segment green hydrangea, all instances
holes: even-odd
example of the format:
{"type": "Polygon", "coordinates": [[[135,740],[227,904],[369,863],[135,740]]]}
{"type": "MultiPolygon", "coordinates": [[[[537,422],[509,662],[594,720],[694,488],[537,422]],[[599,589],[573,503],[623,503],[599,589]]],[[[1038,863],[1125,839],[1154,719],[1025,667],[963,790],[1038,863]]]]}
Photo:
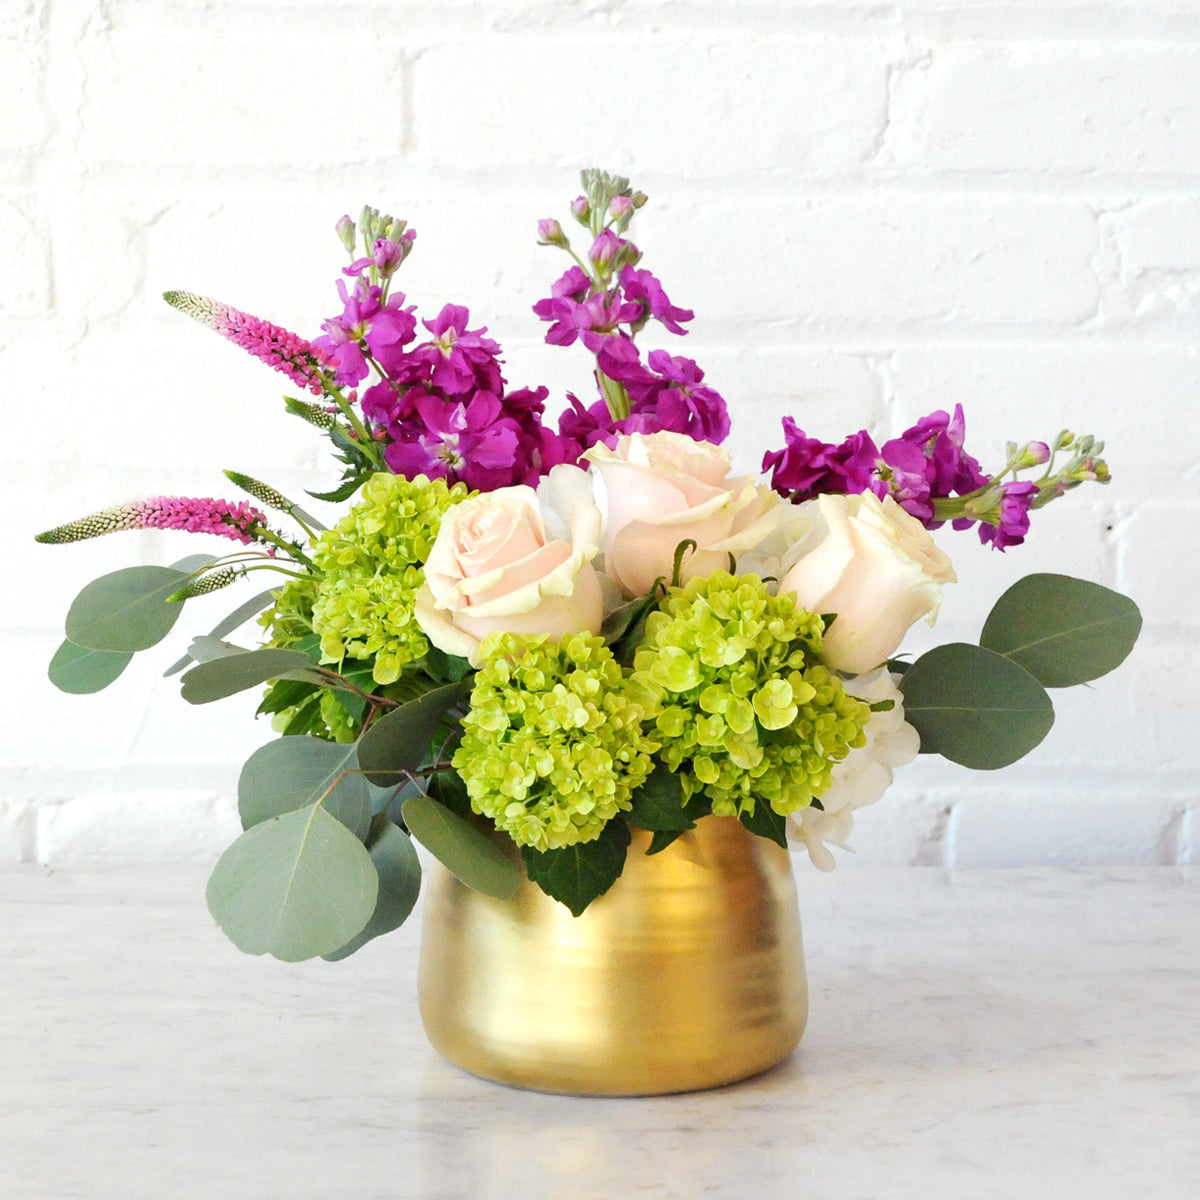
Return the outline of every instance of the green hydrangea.
{"type": "Polygon", "coordinates": [[[484,663],[477,673],[462,741],[451,761],[466,785],[474,811],[489,817],[516,842],[542,851],[594,840],[613,817],[630,807],[631,793],[644,782],[653,767],[651,756],[658,746],[643,733],[643,723],[653,716],[653,706],[628,694],[627,677],[601,638],[580,633],[551,645],[546,638],[497,633],[483,644],[484,663]]]}
{"type": "Polygon", "coordinates": [[[469,495],[465,483],[449,487],[442,481],[378,473],[367,482],[358,501],[335,527],[321,534],[314,544],[313,563],[319,580],[312,608],[312,629],[321,636],[322,663],[341,663],[346,659],[374,659],[373,678],[381,686],[395,682],[406,665],[425,656],[430,643],[414,619],[415,597],[424,580],[423,568],[446,510],[469,495]]]}
{"type": "Polygon", "coordinates": [[[686,799],[703,792],[718,815],[753,814],[758,800],[766,800],[777,813],[787,814],[808,806],[831,782],[831,768],[853,748],[863,745],[870,708],[846,693],[839,678],[815,661],[824,627],[819,617],[796,606],[794,594],[772,596],[760,577],[719,571],[673,590],[647,621],[644,637],[635,654],[632,682],[659,705],[652,735],[662,742],[661,758],[679,775],[686,799]]]}

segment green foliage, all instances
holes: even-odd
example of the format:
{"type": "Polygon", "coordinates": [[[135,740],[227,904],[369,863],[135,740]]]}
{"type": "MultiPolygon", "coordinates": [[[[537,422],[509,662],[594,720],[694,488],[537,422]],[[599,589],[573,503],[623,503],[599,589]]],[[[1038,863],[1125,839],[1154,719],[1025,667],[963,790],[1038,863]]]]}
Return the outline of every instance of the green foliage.
{"type": "Polygon", "coordinates": [[[756,804],[752,810],[744,808],[739,815],[740,822],[750,832],[773,841],[785,849],[787,848],[786,817],[776,812],[769,803],[761,802],[756,804]]]}
{"type": "Polygon", "coordinates": [[[243,766],[238,783],[239,814],[246,829],[279,815],[323,801],[326,810],[360,838],[366,837],[370,823],[377,789],[371,787],[359,770],[355,746],[339,744],[308,737],[287,736],[267,743],[252,754],[243,766]]]}
{"type": "Polygon", "coordinates": [[[695,822],[691,814],[684,808],[685,799],[678,776],[662,763],[658,762],[649,776],[632,794],[630,808],[626,815],[629,824],[651,831],[683,831],[694,828],[695,822]]]}
{"type": "Polygon", "coordinates": [[[562,903],[577,917],[599,896],[605,893],[622,873],[631,836],[628,826],[622,818],[608,822],[595,840],[539,852],[531,846],[523,846],[521,851],[529,878],[548,895],[562,903]]]}
{"type": "Polygon", "coordinates": [[[266,648],[214,658],[195,666],[182,677],[182,698],[193,704],[208,703],[256,686],[270,679],[285,677],[295,679],[298,672],[309,672],[310,660],[303,654],[292,650],[266,648]]]}
{"type": "Polygon", "coordinates": [[[392,711],[372,724],[358,741],[358,757],[369,781],[381,787],[402,783],[406,774],[418,774],[422,767],[429,765],[432,745],[438,729],[449,710],[467,694],[468,688],[465,683],[453,683],[436,688],[392,711]]]}
{"type": "Polygon", "coordinates": [[[77,646],[65,639],[49,663],[48,675],[52,683],[63,692],[74,694],[91,694],[101,691],[119,677],[132,658],[132,652],[100,651],[77,646]]]}
{"type": "Polygon", "coordinates": [[[1129,655],[1141,629],[1141,615],[1133,600],[1093,582],[1055,574],[1044,573],[1027,576],[1011,586],[998,600],[986,622],[980,640],[981,645],[1012,660],[1033,675],[1044,687],[1067,687],[1093,680],[1116,668],[1129,655]]]}
{"type": "MultiPolygon", "coordinates": [[[[274,597],[273,592],[268,590],[258,593],[245,601],[215,625],[209,632],[208,637],[220,640],[243,624],[250,618],[271,604],[274,597]]],[[[168,677],[182,671],[194,660],[190,653],[184,655],[163,674],[168,677]]]]}
{"type": "Polygon", "coordinates": [[[994,651],[964,643],[953,643],[937,647],[921,656],[904,675],[900,685],[904,695],[904,719],[919,731],[922,753],[936,752],[959,764],[977,769],[996,769],[1011,764],[1037,746],[1052,727],[1054,716],[1051,701],[1042,685],[1021,666],[994,651]]]}
{"type": "Polygon", "coordinates": [[[72,603],[66,619],[66,637],[72,644],[85,649],[127,653],[145,649],[156,644],[170,632],[183,609],[182,603],[169,603],[167,598],[180,588],[188,577],[188,572],[160,566],[135,566],[104,575],[85,586],[72,603]]]}
{"type": "Polygon", "coordinates": [[[510,899],[519,887],[520,874],[513,861],[485,834],[471,822],[459,816],[428,796],[417,796],[405,801],[402,810],[403,819],[411,834],[435,856],[465,885],[484,894],[501,899],[510,899]]]}
{"type": "Polygon", "coordinates": [[[421,878],[420,863],[410,837],[384,814],[379,814],[372,822],[365,845],[378,875],[378,894],[375,909],[366,926],[343,947],[322,956],[329,961],[337,961],[346,958],[374,938],[398,928],[409,916],[419,894],[421,878]]]}
{"type": "Polygon", "coordinates": [[[285,961],[297,961],[337,951],[361,932],[375,912],[380,878],[365,845],[318,803],[255,825],[239,837],[217,863],[207,889],[208,906],[215,920],[239,949],[251,954],[269,953],[285,961]]]}

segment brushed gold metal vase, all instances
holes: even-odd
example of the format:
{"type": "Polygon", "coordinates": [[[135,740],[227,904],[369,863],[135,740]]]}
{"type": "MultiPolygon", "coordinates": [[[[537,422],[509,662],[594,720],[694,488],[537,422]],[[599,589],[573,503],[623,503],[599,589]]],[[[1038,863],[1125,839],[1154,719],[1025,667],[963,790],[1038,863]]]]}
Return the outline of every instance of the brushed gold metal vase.
{"type": "Polygon", "coordinates": [[[425,898],[419,976],[420,1011],[430,1043],[449,1061],[478,1076],[518,1087],[581,1095],[646,1095],[714,1088],[762,1072],[792,1054],[806,1026],[808,1000],[796,893],[789,856],[781,847],[746,831],[734,818],[706,817],[658,855],[645,855],[651,835],[635,828],[621,879],[578,918],[524,878],[514,899],[503,902],[472,891],[435,863],[425,898]]]}

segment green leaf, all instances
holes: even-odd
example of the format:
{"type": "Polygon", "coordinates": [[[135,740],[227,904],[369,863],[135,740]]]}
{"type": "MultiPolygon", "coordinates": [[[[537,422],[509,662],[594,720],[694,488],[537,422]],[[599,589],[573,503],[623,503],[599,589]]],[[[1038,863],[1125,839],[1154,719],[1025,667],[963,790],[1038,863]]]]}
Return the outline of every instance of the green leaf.
{"type": "Polygon", "coordinates": [[[317,684],[307,680],[282,679],[274,681],[264,694],[263,699],[256,711],[256,715],[272,715],[294,707],[315,694],[318,695],[323,689],[317,684]]]}
{"type": "Polygon", "coordinates": [[[338,950],[363,929],[375,911],[379,887],[378,871],[362,842],[319,805],[312,805],[254,826],[239,837],[217,863],[206,890],[210,912],[233,943],[249,954],[269,953],[285,961],[298,961],[338,950]]]}
{"type": "MultiPolygon", "coordinates": [[[[251,597],[215,625],[209,632],[208,637],[222,640],[226,635],[239,627],[252,616],[266,608],[274,599],[273,592],[268,590],[251,597]]],[[[185,669],[193,660],[190,653],[184,655],[164,673],[165,678],[171,676],[185,669]]]]}
{"type": "Polygon", "coordinates": [[[542,852],[527,846],[521,847],[528,877],[548,895],[562,903],[577,917],[599,896],[606,892],[621,874],[631,838],[629,828],[624,820],[618,818],[608,821],[598,838],[589,842],[542,852]]]}
{"type": "Polygon", "coordinates": [[[359,761],[372,783],[382,787],[400,782],[404,772],[417,773],[418,769],[427,763],[433,739],[442,720],[449,709],[470,691],[466,683],[454,683],[441,686],[398,708],[373,723],[360,738],[358,744],[359,761]]]}
{"type": "Polygon", "coordinates": [[[364,481],[365,476],[361,474],[356,474],[345,480],[338,488],[323,492],[316,492],[305,489],[311,497],[324,501],[338,503],[347,499],[355,493],[364,481]]]}
{"type": "Polygon", "coordinates": [[[915,661],[899,682],[904,695],[904,719],[919,731],[922,753],[937,753],[964,766],[988,770],[1007,766],[1040,744],[1054,722],[1051,700],[1038,680],[1013,661],[988,649],[962,643],[953,643],[932,649],[915,661]]]}
{"type": "Polygon", "coordinates": [[[268,742],[253,753],[243,766],[238,782],[238,805],[243,827],[247,829],[266,820],[324,800],[326,810],[360,838],[365,840],[371,822],[373,791],[357,768],[356,746],[329,742],[315,738],[290,736],[268,742]]]}
{"type": "Polygon", "coordinates": [[[687,831],[681,830],[659,831],[653,832],[650,842],[645,852],[647,856],[659,853],[670,845],[687,831]]]}
{"type": "Polygon", "coordinates": [[[1137,605],[1128,597],[1092,582],[1062,575],[1042,573],[1021,578],[1000,597],[986,621],[979,644],[1016,662],[1046,687],[1066,687],[1090,681],[1116,668],[1129,655],[1143,624],[1137,605]]]}
{"type": "Polygon", "coordinates": [[[133,652],[154,646],[168,634],[183,610],[183,603],[167,603],[167,597],[177,591],[188,573],[166,567],[149,565],[126,568],[103,576],[85,586],[72,603],[66,619],[66,637],[74,645],[87,649],[120,652],[133,652]]]}
{"type": "Polygon", "coordinates": [[[327,961],[337,961],[346,958],[374,938],[398,928],[409,916],[419,894],[421,877],[420,863],[410,838],[397,825],[381,813],[372,823],[367,849],[377,872],[379,883],[378,896],[374,912],[364,929],[339,950],[323,955],[327,961]]]}
{"type": "Polygon", "coordinates": [[[460,775],[455,770],[442,770],[431,776],[427,786],[428,794],[449,810],[466,819],[470,817],[472,810],[466,786],[460,775]]]}
{"type": "Polygon", "coordinates": [[[52,683],[63,692],[74,694],[91,694],[101,691],[119,677],[132,658],[132,652],[98,651],[77,646],[65,639],[52,658],[48,668],[48,675],[52,683]]]}
{"type": "Polygon", "coordinates": [[[411,834],[435,856],[463,883],[474,890],[499,899],[509,899],[515,894],[520,880],[520,873],[515,864],[492,840],[472,823],[455,814],[427,795],[407,799],[402,808],[403,819],[411,834]]]}
{"type": "Polygon", "coordinates": [[[665,764],[659,762],[644,783],[631,794],[631,809],[624,815],[630,824],[652,831],[682,831],[694,828],[695,823],[692,817],[684,808],[684,799],[679,779],[665,764]]]}
{"type": "Polygon", "coordinates": [[[288,649],[266,648],[214,659],[198,664],[182,677],[182,697],[191,704],[208,703],[256,686],[272,679],[283,677],[295,679],[298,672],[310,668],[310,661],[304,654],[288,649]]]}
{"type": "Polygon", "coordinates": [[[601,633],[619,663],[626,667],[631,666],[634,654],[644,637],[645,626],[649,614],[658,607],[658,587],[657,582],[648,595],[634,599],[614,610],[604,621],[601,633]]]}
{"type": "Polygon", "coordinates": [[[748,831],[768,839],[787,849],[786,817],[776,812],[767,800],[757,796],[753,815],[743,811],[739,815],[739,820],[748,831]]]}
{"type": "Polygon", "coordinates": [[[446,682],[458,682],[464,679],[473,669],[466,658],[450,655],[432,645],[426,655],[426,663],[430,673],[433,677],[446,682]]]}

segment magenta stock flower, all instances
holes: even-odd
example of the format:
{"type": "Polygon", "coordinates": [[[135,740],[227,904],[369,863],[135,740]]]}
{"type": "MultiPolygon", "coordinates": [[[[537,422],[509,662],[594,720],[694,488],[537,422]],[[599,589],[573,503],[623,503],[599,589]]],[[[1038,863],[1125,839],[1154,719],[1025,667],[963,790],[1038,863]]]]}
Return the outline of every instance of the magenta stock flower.
{"type": "Polygon", "coordinates": [[[321,370],[331,368],[334,364],[319,346],[281,327],[236,309],[225,303],[184,291],[167,291],[163,298],[172,306],[210,328],[273,368],[287,375],[294,383],[315,395],[321,395],[324,391],[320,376],[321,370]]]}
{"type": "Polygon", "coordinates": [[[900,484],[916,493],[920,491],[917,475],[928,485],[928,496],[934,498],[966,494],[986,484],[989,478],[981,471],[979,463],[964,451],[965,421],[961,405],[956,405],[953,416],[939,410],[920,420],[898,438],[884,444],[881,451],[882,460],[907,477],[900,484]],[[914,448],[920,453],[920,460],[911,452],[914,448]]]}
{"type": "Polygon", "coordinates": [[[418,345],[409,352],[408,361],[397,370],[404,379],[419,380],[448,396],[463,397],[480,390],[499,394],[504,382],[499,365],[500,345],[485,336],[486,327],[468,330],[469,313],[466,307],[447,304],[433,321],[422,321],[425,327],[433,336],[430,341],[418,345]]]}
{"type": "Polygon", "coordinates": [[[1029,481],[1011,481],[999,485],[1001,495],[999,501],[999,519],[997,525],[981,521],[978,532],[981,543],[1003,551],[1009,546],[1021,544],[1029,529],[1029,518],[1030,506],[1040,490],[1036,483],[1029,481]]]}
{"type": "Polygon", "coordinates": [[[78,541],[122,530],[156,528],[219,535],[245,544],[263,540],[260,535],[267,525],[267,517],[263,512],[246,502],[231,503],[223,499],[158,496],[109,508],[38,535],[36,541],[53,544],[78,541]]]}
{"type": "Polygon", "coordinates": [[[336,378],[341,385],[354,386],[370,373],[366,353],[370,353],[383,371],[390,372],[403,362],[405,345],[415,337],[416,320],[412,307],[403,308],[405,297],[400,292],[383,302],[381,289],[359,278],[350,292],[343,281],[338,281],[339,294],[343,302],[342,315],[323,322],[325,336],[314,339],[313,346],[325,353],[336,365],[336,378]]]}
{"type": "Polygon", "coordinates": [[[772,471],[771,486],[775,491],[796,501],[805,501],[823,493],[856,494],[869,490],[881,493],[886,490],[876,484],[874,473],[879,461],[879,451],[865,429],[852,435],[839,445],[829,444],[808,437],[789,416],[782,422],[785,441],[785,449],[765,453],[762,465],[763,472],[772,471]]]}
{"type": "Polygon", "coordinates": [[[672,305],[660,282],[650,271],[627,266],[620,271],[619,280],[626,300],[642,306],[643,316],[650,316],[661,322],[671,333],[685,336],[687,332],[679,323],[692,320],[694,316],[693,311],[672,305]]]}

